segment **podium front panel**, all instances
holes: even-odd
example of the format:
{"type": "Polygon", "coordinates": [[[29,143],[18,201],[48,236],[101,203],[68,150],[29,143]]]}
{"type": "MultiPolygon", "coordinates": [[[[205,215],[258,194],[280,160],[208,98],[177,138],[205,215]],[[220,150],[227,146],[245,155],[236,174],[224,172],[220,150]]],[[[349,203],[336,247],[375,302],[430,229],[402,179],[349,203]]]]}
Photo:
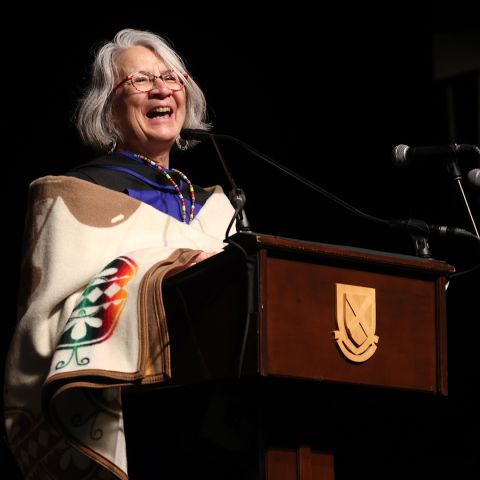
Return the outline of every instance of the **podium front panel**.
{"type": "Polygon", "coordinates": [[[442,312],[437,300],[438,280],[371,271],[274,257],[264,254],[262,258],[261,295],[263,303],[260,307],[260,367],[262,375],[273,375],[426,391],[439,391],[439,352],[441,340],[438,327],[442,312]],[[368,360],[357,362],[347,358],[334,337],[338,328],[337,284],[374,289],[375,315],[375,331],[368,333],[377,337],[374,352],[368,360]]]}

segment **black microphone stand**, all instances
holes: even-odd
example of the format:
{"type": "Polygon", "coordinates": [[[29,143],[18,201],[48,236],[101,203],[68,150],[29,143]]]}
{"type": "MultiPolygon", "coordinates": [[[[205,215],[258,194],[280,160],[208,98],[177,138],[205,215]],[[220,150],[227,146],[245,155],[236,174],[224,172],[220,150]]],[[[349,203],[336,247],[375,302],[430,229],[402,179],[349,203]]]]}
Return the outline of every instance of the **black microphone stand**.
{"type": "Polygon", "coordinates": [[[231,188],[228,195],[230,201],[235,210],[235,212],[227,228],[225,236],[225,241],[236,245],[244,254],[247,258],[247,254],[244,249],[229,238],[229,233],[234,221],[236,220],[236,228],[237,232],[248,233],[253,233],[250,227],[245,211],[244,206],[246,202],[246,197],[243,189],[238,187],[226,163],[215,139],[218,135],[210,133],[209,131],[202,129],[194,129],[186,128],[181,130],[181,137],[185,140],[192,140],[196,142],[206,139],[210,139],[214,147],[223,169],[230,184],[231,188]]]}
{"type": "Polygon", "coordinates": [[[233,223],[233,219],[236,219],[236,228],[237,232],[251,233],[251,229],[245,212],[244,206],[246,202],[246,197],[243,189],[238,187],[230,171],[227,166],[222,154],[213,135],[207,133],[215,149],[231,187],[228,197],[232,205],[235,209],[235,214],[227,229],[226,238],[227,238],[230,230],[233,223]]]}
{"type": "Polygon", "coordinates": [[[480,235],[471,210],[469,203],[465,194],[462,183],[462,176],[456,155],[447,164],[447,171],[451,178],[458,186],[470,219],[477,237],[480,239],[480,235]]]}

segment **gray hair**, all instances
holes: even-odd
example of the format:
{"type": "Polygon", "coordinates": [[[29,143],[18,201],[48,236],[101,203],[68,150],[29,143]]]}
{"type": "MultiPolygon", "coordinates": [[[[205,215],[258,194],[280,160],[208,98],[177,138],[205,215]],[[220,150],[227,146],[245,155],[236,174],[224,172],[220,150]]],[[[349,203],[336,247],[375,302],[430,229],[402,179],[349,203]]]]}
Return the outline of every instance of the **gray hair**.
{"type": "MultiPolygon", "coordinates": [[[[152,32],[129,29],[123,29],[117,33],[112,41],[103,44],[96,54],[92,67],[91,81],[79,102],[76,117],[76,126],[84,143],[92,147],[99,152],[107,152],[122,139],[121,134],[114,124],[112,110],[112,91],[115,85],[117,70],[115,61],[119,54],[129,48],[136,46],[144,46],[151,49],[155,53],[173,70],[182,78],[186,68],[183,60],[172,48],[167,40],[152,32]]],[[[183,127],[208,130],[210,126],[206,121],[206,100],[202,91],[189,74],[184,80],[186,96],[186,115],[183,127]]],[[[190,142],[184,142],[189,146],[190,142]]]]}

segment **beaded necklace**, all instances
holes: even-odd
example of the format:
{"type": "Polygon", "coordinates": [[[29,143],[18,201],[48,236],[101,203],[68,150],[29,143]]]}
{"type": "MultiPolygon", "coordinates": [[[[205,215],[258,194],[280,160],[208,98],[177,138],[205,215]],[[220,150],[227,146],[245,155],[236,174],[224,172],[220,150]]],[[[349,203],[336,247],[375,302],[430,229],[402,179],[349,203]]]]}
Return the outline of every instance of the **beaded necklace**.
{"type": "Polygon", "coordinates": [[[154,168],[164,175],[169,182],[175,189],[178,195],[181,202],[181,215],[183,223],[187,224],[191,223],[194,217],[195,205],[195,191],[191,181],[189,180],[187,176],[177,169],[170,169],[170,171],[177,173],[188,185],[189,187],[191,202],[189,217],[188,223],[187,218],[186,204],[185,199],[181,191],[179,186],[169,173],[167,169],[158,164],[146,156],[139,154],[134,153],[133,155],[138,158],[143,160],[150,166],[154,168]]]}

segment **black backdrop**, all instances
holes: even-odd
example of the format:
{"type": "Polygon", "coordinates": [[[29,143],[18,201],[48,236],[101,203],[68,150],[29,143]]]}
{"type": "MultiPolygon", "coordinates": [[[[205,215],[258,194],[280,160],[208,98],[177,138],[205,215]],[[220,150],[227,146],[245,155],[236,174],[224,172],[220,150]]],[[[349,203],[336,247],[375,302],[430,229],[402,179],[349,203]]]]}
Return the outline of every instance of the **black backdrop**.
{"type": "MultiPolygon", "coordinates": [[[[389,161],[394,144],[424,145],[454,142],[480,144],[478,71],[459,75],[449,82],[456,102],[456,138],[449,136],[445,83],[434,79],[432,40],[435,30],[450,31],[460,28],[455,16],[448,17],[424,6],[403,7],[400,12],[391,7],[388,11],[327,11],[253,17],[234,7],[217,19],[164,15],[161,8],[107,15],[55,12],[65,17],[61,22],[49,20],[47,13],[21,37],[9,40],[4,59],[18,84],[11,86],[9,75],[4,75],[8,125],[5,131],[3,169],[6,180],[6,253],[15,260],[9,268],[9,282],[1,348],[4,355],[13,329],[26,195],[29,182],[40,175],[59,174],[92,157],[92,152],[80,145],[71,121],[78,95],[85,83],[93,45],[125,27],[148,29],[165,35],[186,60],[190,71],[205,92],[215,132],[233,135],[364,211],[385,218],[414,218],[471,229],[460,195],[441,166],[433,163],[400,170],[389,161]]],[[[401,444],[419,436],[423,441],[413,442],[410,455],[428,471],[472,473],[478,466],[478,414],[473,393],[476,386],[479,336],[478,276],[470,275],[451,283],[448,294],[450,397],[434,401],[435,418],[411,420],[404,432],[396,432],[401,444]],[[437,421],[443,427],[436,433],[430,433],[437,421]]],[[[233,145],[221,142],[221,148],[238,184],[247,192],[246,212],[255,231],[321,242],[356,246],[414,255],[409,237],[363,221],[233,145]]],[[[190,153],[178,156],[177,165],[199,184],[227,184],[210,145],[200,145],[190,153]]],[[[463,269],[479,259],[478,249],[470,242],[431,239],[433,256],[463,269]]],[[[473,16],[463,15],[463,26],[478,33],[480,28],[473,16]]],[[[480,210],[477,192],[466,190],[476,216],[480,210]]],[[[476,165],[475,159],[465,158],[462,165],[465,173],[476,165]]]]}

